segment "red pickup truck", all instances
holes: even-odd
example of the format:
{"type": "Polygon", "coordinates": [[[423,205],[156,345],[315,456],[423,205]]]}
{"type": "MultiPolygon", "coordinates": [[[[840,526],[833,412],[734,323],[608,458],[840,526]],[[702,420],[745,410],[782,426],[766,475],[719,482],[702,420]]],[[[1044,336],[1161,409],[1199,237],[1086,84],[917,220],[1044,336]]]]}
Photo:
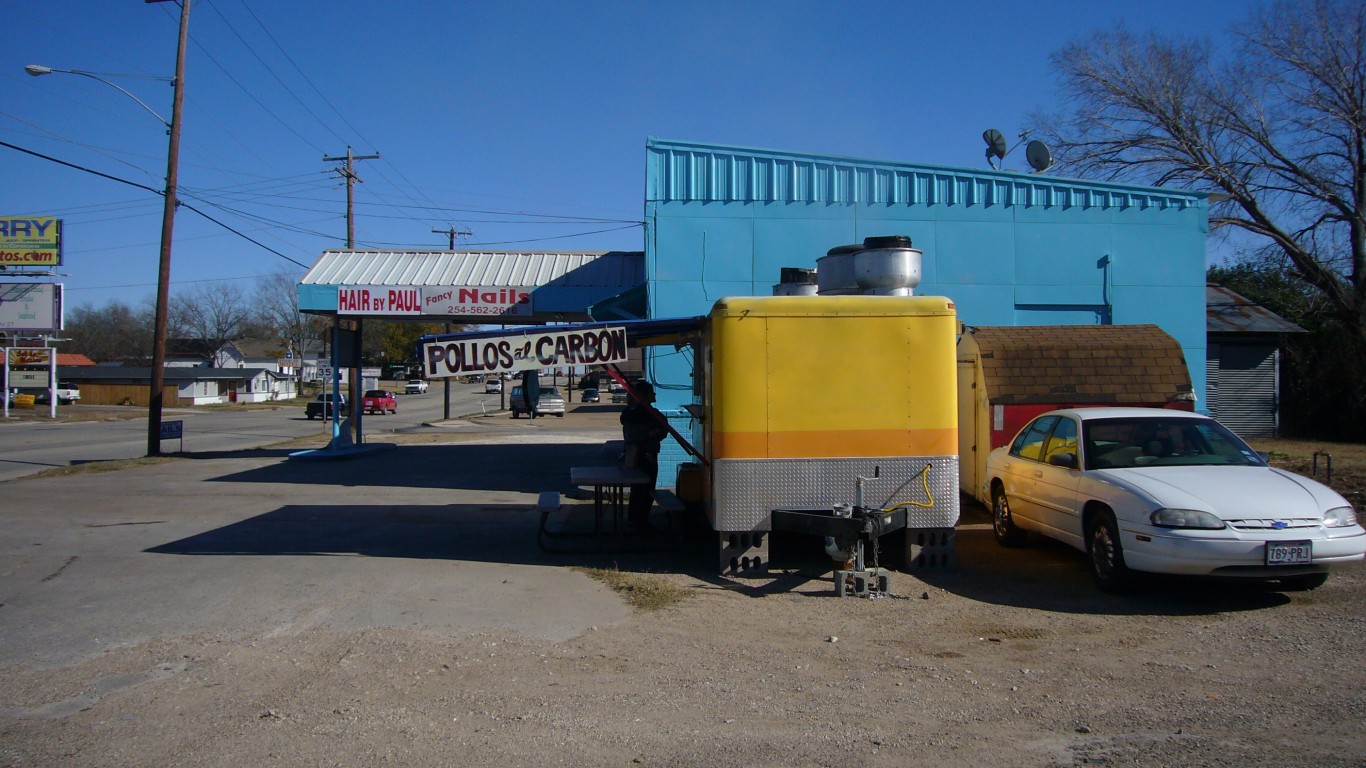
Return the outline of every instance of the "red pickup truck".
{"type": "Polygon", "coordinates": [[[371,390],[365,392],[362,401],[362,412],[366,414],[377,413],[382,414],[386,412],[397,414],[397,402],[393,393],[385,390],[371,390]]]}

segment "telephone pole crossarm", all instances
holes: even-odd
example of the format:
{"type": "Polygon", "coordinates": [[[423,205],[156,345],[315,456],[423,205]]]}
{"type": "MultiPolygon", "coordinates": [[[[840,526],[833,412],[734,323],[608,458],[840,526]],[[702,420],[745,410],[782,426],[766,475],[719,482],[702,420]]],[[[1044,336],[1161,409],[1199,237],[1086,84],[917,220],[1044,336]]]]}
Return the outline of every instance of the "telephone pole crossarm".
{"type": "Polygon", "coordinates": [[[354,185],[357,181],[361,181],[355,171],[354,163],[359,160],[379,159],[381,155],[377,153],[370,155],[354,155],[351,147],[348,146],[346,156],[331,157],[323,156],[323,162],[334,162],[345,161],[345,168],[336,169],[340,176],[345,179],[347,191],[347,209],[346,213],[347,227],[347,239],[346,248],[354,249],[354,185]]]}
{"type": "Polygon", "coordinates": [[[432,234],[443,234],[448,236],[449,246],[449,250],[454,250],[455,246],[455,239],[457,236],[466,237],[472,236],[472,232],[468,230],[458,230],[452,226],[447,229],[432,229],[432,234]]]}

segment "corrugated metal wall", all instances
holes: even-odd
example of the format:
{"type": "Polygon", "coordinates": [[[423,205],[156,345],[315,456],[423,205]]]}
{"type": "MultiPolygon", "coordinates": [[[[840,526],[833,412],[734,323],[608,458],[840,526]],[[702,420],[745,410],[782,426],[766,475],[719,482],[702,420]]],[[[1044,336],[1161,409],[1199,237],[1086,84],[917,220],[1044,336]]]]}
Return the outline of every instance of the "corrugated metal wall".
{"type": "Polygon", "coordinates": [[[1207,360],[1207,390],[1211,414],[1239,435],[1245,437],[1273,437],[1278,431],[1277,407],[1278,403],[1278,350],[1272,345],[1245,345],[1222,343],[1211,347],[1211,353],[1207,360]]]}
{"type": "Polygon", "coordinates": [[[1196,203],[1195,198],[1184,192],[1165,193],[1161,190],[996,171],[924,166],[913,168],[891,163],[652,140],[649,145],[647,202],[828,203],[888,205],[1033,206],[1088,209],[1187,209],[1196,203]]]}

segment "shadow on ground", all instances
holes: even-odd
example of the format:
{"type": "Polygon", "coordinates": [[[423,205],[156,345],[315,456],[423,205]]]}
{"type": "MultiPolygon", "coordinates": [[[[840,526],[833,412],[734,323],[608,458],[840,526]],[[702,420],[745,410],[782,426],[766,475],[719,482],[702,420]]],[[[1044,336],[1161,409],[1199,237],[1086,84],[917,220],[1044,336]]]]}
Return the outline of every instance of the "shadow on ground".
{"type": "Polygon", "coordinates": [[[989,603],[1065,613],[1113,615],[1200,615],[1264,609],[1288,603],[1290,598],[1263,582],[1223,579],[1151,575],[1142,577],[1131,592],[1117,596],[1100,591],[1092,580],[1084,554],[1061,543],[1033,536],[1025,547],[1003,548],[994,539],[989,511],[974,502],[964,501],[955,543],[956,567],[948,570],[917,570],[914,574],[927,583],[967,598],[989,603]]]}
{"type": "MultiPolygon", "coordinates": [[[[704,550],[695,539],[674,532],[647,534],[605,532],[599,537],[584,535],[566,552],[546,552],[538,545],[539,516],[531,505],[494,504],[490,505],[288,505],[241,521],[147,549],[148,553],[201,556],[352,556],[443,560],[532,565],[608,567],[631,571],[684,573],[702,578],[702,569],[715,564],[702,556],[704,550]]],[[[592,504],[567,505],[572,531],[585,534],[592,530],[592,504]]]]}
{"type": "MultiPolygon", "coordinates": [[[[538,548],[539,517],[531,505],[501,504],[486,505],[294,505],[150,550],[169,554],[344,555],[462,560],[481,562],[608,567],[631,571],[684,573],[718,587],[758,597],[778,592],[833,598],[832,568],[819,537],[779,534],[770,537],[771,574],[760,578],[720,578],[717,535],[696,510],[682,527],[687,533],[662,540],[627,536],[583,542],[551,553],[538,548]]],[[[1064,613],[1111,615],[1196,615],[1263,609],[1287,603],[1289,598],[1261,583],[1170,577],[1146,577],[1130,595],[1111,595],[1099,591],[1090,579],[1083,554],[1055,542],[1040,539],[1023,548],[1000,548],[992,538],[989,513],[975,502],[965,501],[954,545],[956,565],[949,568],[907,568],[903,533],[889,534],[879,542],[881,565],[911,573],[925,584],[971,600],[1064,613]]],[[[398,487],[528,493],[558,490],[572,507],[569,467],[612,464],[601,443],[479,444],[410,445],[348,461],[312,462],[283,461],[214,478],[212,482],[398,487]]],[[[579,504],[576,515],[590,514],[579,504]]]]}
{"type": "MultiPolygon", "coordinates": [[[[564,492],[570,491],[569,474],[570,467],[609,465],[615,457],[607,457],[603,443],[538,444],[491,444],[398,445],[394,449],[337,461],[286,461],[213,478],[214,482],[237,483],[268,483],[371,487],[392,487],[524,492],[531,493],[550,490],[564,492]]],[[[238,457],[281,455],[282,453],[243,452],[232,454],[238,457]]]]}

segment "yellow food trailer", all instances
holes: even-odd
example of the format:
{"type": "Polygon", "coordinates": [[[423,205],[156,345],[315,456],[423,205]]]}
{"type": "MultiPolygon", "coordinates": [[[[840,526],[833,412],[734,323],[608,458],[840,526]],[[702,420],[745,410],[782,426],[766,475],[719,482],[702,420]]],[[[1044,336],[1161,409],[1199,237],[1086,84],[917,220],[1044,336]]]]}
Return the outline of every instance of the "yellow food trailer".
{"type": "Polygon", "coordinates": [[[684,466],[702,473],[703,508],[720,541],[720,571],[747,576],[767,572],[769,535],[775,529],[822,536],[836,568],[837,592],[885,593],[886,575],[874,556],[865,561],[864,545],[896,530],[907,529],[907,562],[934,556],[946,565],[959,512],[956,359],[957,322],[953,303],[944,297],[895,295],[788,295],[721,298],[706,317],[557,326],[531,330],[470,332],[427,336],[418,344],[428,378],[466,374],[475,370],[514,371],[573,364],[613,365],[626,359],[626,346],[693,345],[695,402],[685,408],[697,422],[691,438],[674,432],[682,444],[701,439],[697,463],[684,466]]]}
{"type": "Polygon", "coordinates": [[[850,550],[848,538],[883,534],[901,528],[951,530],[959,516],[955,351],[957,323],[953,302],[940,296],[817,296],[732,297],[717,301],[707,319],[701,341],[703,453],[710,465],[704,472],[705,509],[714,528],[721,534],[721,570],[741,573],[767,565],[767,533],[776,529],[825,534],[834,560],[850,550]]]}

